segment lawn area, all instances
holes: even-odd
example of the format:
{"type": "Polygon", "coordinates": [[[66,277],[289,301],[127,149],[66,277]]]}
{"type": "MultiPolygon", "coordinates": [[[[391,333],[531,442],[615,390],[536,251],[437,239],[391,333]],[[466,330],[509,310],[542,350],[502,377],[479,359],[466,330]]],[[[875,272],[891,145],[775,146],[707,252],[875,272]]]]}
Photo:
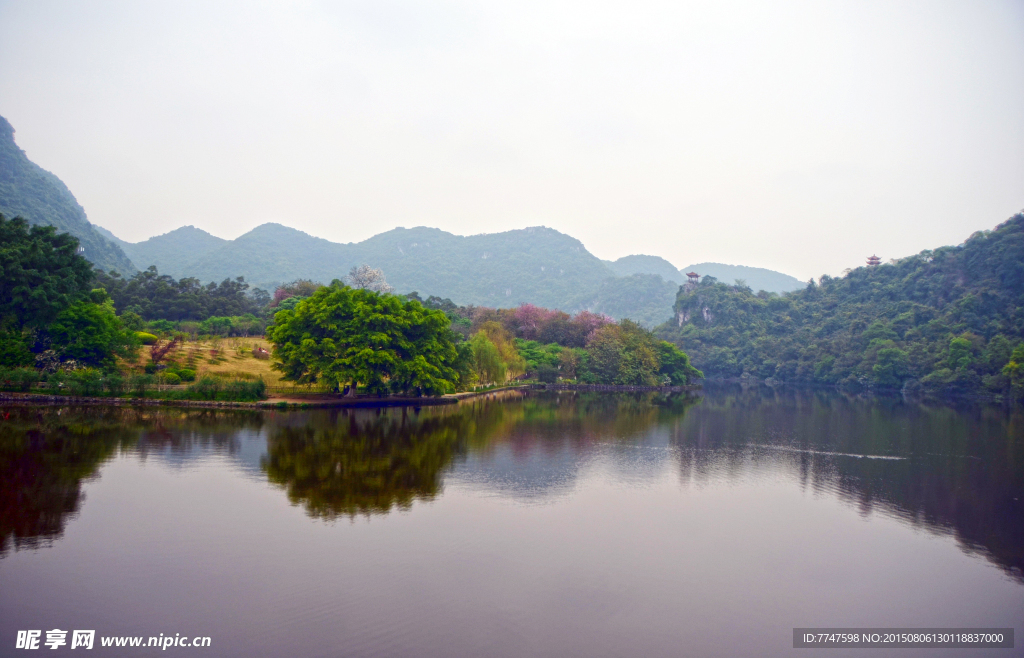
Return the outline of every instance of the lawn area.
{"type": "MultiPolygon", "coordinates": [[[[242,338],[217,338],[205,340],[182,342],[164,357],[161,363],[176,368],[188,368],[196,371],[197,379],[207,375],[227,379],[255,380],[262,377],[268,387],[283,387],[294,388],[296,392],[306,391],[307,387],[295,386],[290,382],[282,381],[280,372],[271,368],[271,358],[257,358],[254,354],[255,348],[264,348],[269,354],[273,346],[262,336],[242,338]]],[[[140,351],[137,366],[141,367],[151,362],[149,347],[143,347],[140,351]]],[[[163,344],[167,341],[159,341],[163,344]]]]}

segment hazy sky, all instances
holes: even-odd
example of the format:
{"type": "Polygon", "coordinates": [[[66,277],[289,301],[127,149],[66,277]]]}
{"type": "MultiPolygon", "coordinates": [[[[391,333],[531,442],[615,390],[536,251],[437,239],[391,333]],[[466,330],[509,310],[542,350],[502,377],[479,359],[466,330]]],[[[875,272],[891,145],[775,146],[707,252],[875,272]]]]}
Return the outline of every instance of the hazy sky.
{"type": "Polygon", "coordinates": [[[29,157],[67,183],[94,222],[133,242],[189,224],[231,239],[266,221],[279,222],[334,241],[358,241],[393,227],[427,225],[466,235],[542,224],[572,234],[603,259],[641,252],[663,256],[679,266],[705,260],[767,267],[805,278],[858,265],[873,252],[886,259],[960,241],[1024,208],[1024,2],[706,2],[393,2],[51,2],[0,2],[0,108],[29,157]]]}

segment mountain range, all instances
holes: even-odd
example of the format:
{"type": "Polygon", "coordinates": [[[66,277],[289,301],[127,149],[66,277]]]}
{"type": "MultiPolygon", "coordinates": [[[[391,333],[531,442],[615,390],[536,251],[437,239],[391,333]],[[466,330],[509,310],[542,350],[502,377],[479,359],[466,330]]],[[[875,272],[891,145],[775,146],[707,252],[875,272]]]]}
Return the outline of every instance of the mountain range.
{"type": "Polygon", "coordinates": [[[752,289],[780,293],[802,288],[804,284],[791,276],[764,269],[709,263],[679,269],[663,258],[646,255],[628,256],[609,262],[592,255],[579,240],[550,228],[534,227],[500,233],[460,236],[430,227],[396,228],[358,243],[334,243],[279,224],[264,224],[235,239],[226,240],[189,225],[138,243],[126,242],[100,226],[91,224],[72,193],[56,176],[33,163],[15,143],[13,127],[0,116],[0,212],[9,217],[22,216],[31,223],[52,225],[79,238],[84,256],[101,269],[128,275],[151,266],[175,278],[194,277],[205,283],[243,276],[253,286],[268,289],[302,278],[326,283],[343,276],[354,266],[365,264],[382,269],[397,292],[446,297],[460,304],[506,307],[527,303],[570,311],[591,310],[655,325],[671,317],[675,296],[688,270],[729,282],[743,278],[752,289]]]}
{"type": "MultiPolygon", "coordinates": [[[[641,255],[628,256],[615,261],[604,261],[591,254],[578,239],[546,227],[534,227],[493,234],[459,236],[432,227],[396,228],[358,243],[334,243],[279,224],[264,224],[232,241],[218,238],[189,225],[139,243],[124,242],[106,230],[102,232],[125,252],[140,269],[153,265],[162,273],[177,277],[190,276],[207,282],[243,275],[253,285],[268,289],[300,278],[324,282],[343,277],[350,268],[364,263],[381,269],[398,292],[417,292],[451,298],[458,303],[505,307],[527,302],[568,311],[591,310],[651,323],[667,319],[680,283],[687,277],[664,258],[641,255]]],[[[804,286],[799,280],[770,270],[708,263],[689,267],[728,282],[743,278],[752,288],[784,293],[804,286]]]]}

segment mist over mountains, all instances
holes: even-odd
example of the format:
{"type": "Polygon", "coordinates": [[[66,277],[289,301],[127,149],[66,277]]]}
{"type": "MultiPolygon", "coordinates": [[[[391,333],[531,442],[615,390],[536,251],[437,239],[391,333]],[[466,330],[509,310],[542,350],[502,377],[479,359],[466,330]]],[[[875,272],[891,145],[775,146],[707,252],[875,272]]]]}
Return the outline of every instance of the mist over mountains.
{"type": "Polygon", "coordinates": [[[651,327],[669,319],[684,272],[693,270],[729,283],[742,278],[752,289],[781,293],[804,287],[798,279],[770,270],[712,263],[687,266],[682,272],[666,259],[648,255],[633,255],[607,262],[591,254],[578,239],[543,226],[497,233],[461,236],[430,227],[395,228],[358,243],[335,243],[280,224],[266,223],[235,239],[226,240],[189,225],[135,244],[124,241],[105,228],[92,224],[68,188],[56,176],[33,163],[15,143],[13,127],[0,116],[0,212],[8,217],[22,216],[33,224],[51,225],[80,239],[84,256],[101,269],[127,275],[154,265],[161,274],[217,282],[242,276],[253,286],[269,290],[300,278],[326,283],[342,277],[354,266],[365,264],[382,269],[397,292],[446,297],[460,304],[508,307],[529,303],[570,312],[589,310],[619,318],[628,317],[651,327]]]}
{"type": "MultiPolygon", "coordinates": [[[[653,256],[628,256],[616,261],[604,261],[591,254],[578,239],[545,227],[534,227],[500,233],[460,236],[430,227],[396,228],[358,243],[334,243],[279,224],[261,225],[234,240],[222,240],[190,225],[136,244],[121,241],[108,232],[104,233],[124,250],[141,270],[153,264],[161,273],[213,282],[241,275],[254,286],[268,289],[300,278],[324,282],[343,277],[351,267],[365,263],[382,270],[398,292],[448,297],[461,304],[509,307],[526,302],[567,311],[592,310],[653,324],[669,318],[677,290],[686,276],[664,259],[653,256]]],[[[705,270],[727,281],[745,277],[751,287],[764,285],[774,293],[803,287],[797,279],[766,270],[705,263],[705,270]]]]}

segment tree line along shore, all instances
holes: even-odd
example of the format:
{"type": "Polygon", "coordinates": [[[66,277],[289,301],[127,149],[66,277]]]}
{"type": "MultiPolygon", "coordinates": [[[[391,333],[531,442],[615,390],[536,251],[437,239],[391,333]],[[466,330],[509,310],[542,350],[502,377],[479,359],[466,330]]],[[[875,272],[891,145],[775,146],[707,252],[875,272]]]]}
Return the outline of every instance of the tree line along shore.
{"type": "Polygon", "coordinates": [[[77,240],[50,227],[30,226],[24,220],[0,218],[3,264],[0,286],[0,389],[29,392],[43,388],[50,394],[202,400],[255,401],[274,394],[314,393],[434,396],[529,381],[636,386],[689,385],[703,377],[684,352],[638,324],[584,311],[573,315],[526,305],[513,309],[459,307],[447,300],[393,294],[380,271],[364,266],[327,285],[303,281],[279,287],[273,294],[249,288],[242,278],[204,285],[193,279],[173,280],[151,268],[128,278],[94,269],[79,253],[77,240]]]}
{"type": "Polygon", "coordinates": [[[963,243],[810,281],[805,289],[781,295],[753,291],[740,280],[730,285],[708,276],[678,289],[673,320],[651,330],[629,320],[618,321],[586,310],[571,314],[527,304],[505,309],[460,304],[434,296],[395,295],[381,271],[364,265],[328,285],[302,279],[267,291],[253,289],[240,277],[206,285],[193,278],[173,279],[152,267],[129,277],[94,269],[78,254],[74,238],[18,220],[0,220],[4,259],[0,321],[0,388],[190,399],[255,399],[292,392],[387,395],[438,395],[527,381],[614,385],[686,385],[702,379],[761,380],[930,395],[982,395],[1020,402],[1024,394],[1024,215],[1019,214],[991,231],[979,231],[963,243]]]}

